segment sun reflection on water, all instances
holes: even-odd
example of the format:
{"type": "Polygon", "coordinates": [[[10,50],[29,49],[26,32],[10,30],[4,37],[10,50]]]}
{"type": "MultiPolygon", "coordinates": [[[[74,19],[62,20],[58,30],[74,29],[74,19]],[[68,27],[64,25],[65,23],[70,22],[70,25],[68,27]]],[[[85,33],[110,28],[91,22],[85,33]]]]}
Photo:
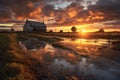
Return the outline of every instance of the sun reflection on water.
{"type": "MultiPolygon", "coordinates": [[[[108,40],[102,39],[96,40],[98,39],[66,39],[65,37],[64,41],[62,41],[58,44],[61,44],[70,48],[71,50],[62,49],[57,47],[53,47],[53,46],[47,43],[46,42],[45,47],[39,48],[34,51],[28,50],[29,55],[30,55],[46,65],[47,65],[47,67],[56,77],[62,79],[69,75],[71,76],[80,77],[91,78],[90,80],[103,80],[101,79],[110,80],[119,80],[119,76],[118,76],[120,73],[119,65],[115,63],[110,60],[104,59],[100,59],[100,57],[96,57],[94,58],[90,56],[92,56],[97,55],[101,49],[98,47],[103,46],[109,45],[108,44],[108,40]],[[89,55],[90,57],[80,56],[81,54],[84,55],[89,55]],[[102,75],[101,73],[102,71],[102,75]]],[[[32,44],[31,46],[33,46],[32,44]]]]}

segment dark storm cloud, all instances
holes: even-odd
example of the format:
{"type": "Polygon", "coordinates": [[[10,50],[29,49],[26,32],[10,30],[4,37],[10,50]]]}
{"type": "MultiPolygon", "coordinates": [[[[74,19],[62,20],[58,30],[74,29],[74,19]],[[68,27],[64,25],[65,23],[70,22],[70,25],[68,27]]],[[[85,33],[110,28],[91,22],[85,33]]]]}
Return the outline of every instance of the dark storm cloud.
{"type": "Polygon", "coordinates": [[[46,6],[42,8],[42,12],[45,16],[49,16],[50,17],[53,12],[54,14],[55,9],[54,11],[55,7],[52,5],[46,5],[46,6]]]}
{"type": "Polygon", "coordinates": [[[108,21],[103,24],[107,25],[120,25],[120,20],[117,20],[113,21],[108,21]]]}
{"type": "Polygon", "coordinates": [[[42,14],[45,16],[50,17],[54,17],[54,19],[56,23],[54,23],[55,25],[59,24],[58,25],[62,24],[60,25],[67,25],[71,23],[71,24],[74,23],[75,16],[76,18],[79,12],[80,13],[83,9],[83,7],[79,4],[76,2],[74,2],[72,3],[65,8],[63,9],[61,8],[55,9],[55,6],[51,5],[50,4],[43,7],[42,10],[42,14]]]}
{"type": "MultiPolygon", "coordinates": [[[[105,21],[112,20],[120,19],[120,14],[119,16],[120,12],[120,7],[119,3],[120,5],[120,0],[98,0],[96,4],[92,5],[90,5],[89,4],[88,9],[77,12],[79,13],[75,16],[77,17],[71,18],[73,21],[74,22],[77,24],[78,22],[78,24],[91,23],[101,22],[105,21]]],[[[115,24],[117,23],[110,23],[114,25],[115,24]]]]}
{"type": "Polygon", "coordinates": [[[99,0],[96,5],[89,6],[89,9],[87,10],[98,11],[104,12],[105,16],[104,14],[106,20],[116,19],[120,19],[120,14],[119,16],[120,12],[120,0],[99,0]]]}
{"type": "Polygon", "coordinates": [[[5,19],[12,18],[13,15],[14,17],[14,13],[11,8],[7,7],[0,6],[0,19],[5,19]]]}
{"type": "Polygon", "coordinates": [[[0,0],[0,19],[18,19],[22,20],[26,18],[41,19],[43,18],[44,20],[49,21],[49,19],[51,19],[55,22],[52,24],[59,25],[77,24],[88,23],[93,23],[103,21],[118,19],[120,19],[120,0],[86,0],[7,0],[9,1],[4,0],[0,0]],[[54,5],[60,5],[65,3],[66,2],[70,2],[70,4],[63,8],[61,7],[57,7],[54,5]],[[84,1],[87,6],[89,8],[85,10],[84,7],[85,7],[84,5],[83,7],[84,1]],[[96,1],[98,2],[93,4],[92,3],[96,1]]]}
{"type": "MultiPolygon", "coordinates": [[[[56,9],[55,8],[53,5],[47,5],[43,8],[42,9],[43,15],[50,17],[51,17],[51,13],[55,18],[55,22],[57,22],[54,24],[58,25],[56,24],[60,25],[59,24],[63,25],[67,25],[70,24],[68,25],[74,24],[72,25],[76,24],[89,23],[91,22],[102,21],[103,17],[104,18],[102,14],[98,14],[100,13],[95,11],[93,12],[92,10],[92,14],[93,13],[97,15],[91,15],[90,10],[84,10],[84,5],[83,7],[81,3],[85,1],[86,0],[61,0],[61,2],[67,1],[72,3],[63,9],[60,8],[56,9]]],[[[88,1],[88,4],[92,4],[93,0],[92,1],[88,1]]]]}
{"type": "MultiPolygon", "coordinates": [[[[28,6],[29,3],[32,3],[39,0],[7,0],[7,1],[6,0],[0,0],[0,8],[2,8],[3,9],[3,11],[6,11],[6,15],[11,15],[9,13],[10,10],[12,10],[15,13],[15,16],[28,16],[28,15],[32,10],[34,10],[34,9],[28,6]],[[7,9],[6,7],[9,7],[9,9],[7,9]],[[3,6],[1,7],[1,6],[3,6]],[[11,9],[9,10],[9,9],[11,9]],[[8,13],[8,14],[7,13],[8,13]]],[[[2,16],[2,14],[0,14],[0,16],[2,16]]],[[[2,12],[2,11],[1,11],[2,12]]],[[[11,12],[10,13],[11,13],[11,12]]],[[[4,17],[3,18],[4,18],[4,17]]]]}

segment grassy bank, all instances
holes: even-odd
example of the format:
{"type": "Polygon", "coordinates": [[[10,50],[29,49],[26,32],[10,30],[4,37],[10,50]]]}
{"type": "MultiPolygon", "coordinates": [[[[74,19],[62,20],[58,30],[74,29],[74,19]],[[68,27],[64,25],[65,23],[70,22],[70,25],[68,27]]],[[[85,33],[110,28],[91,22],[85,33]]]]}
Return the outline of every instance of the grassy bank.
{"type": "MultiPolygon", "coordinates": [[[[65,45],[60,43],[61,42],[58,42],[63,40],[61,37],[57,36],[52,36],[48,35],[50,36],[46,35],[32,34],[23,34],[25,35],[20,34],[18,35],[19,37],[18,36],[19,40],[24,42],[25,41],[29,39],[29,41],[31,37],[32,38],[36,39],[40,41],[44,41],[56,48],[58,48],[71,51],[73,52],[73,54],[84,57],[88,57],[88,55],[86,55],[80,54],[82,55],[78,54],[78,52],[71,48],[65,45]]],[[[35,42],[33,39],[32,44],[35,45],[39,44],[39,42],[35,42]]]]}
{"type": "MultiPolygon", "coordinates": [[[[78,52],[74,50],[74,48],[67,46],[64,44],[60,44],[59,41],[63,40],[57,35],[59,34],[51,33],[44,33],[43,35],[38,33],[37,34],[31,33],[12,33],[10,34],[0,34],[0,80],[56,80],[56,75],[51,74],[47,69],[46,65],[41,61],[37,60],[39,59],[33,58],[28,52],[26,55],[25,51],[24,53],[18,43],[18,41],[23,41],[27,40],[31,38],[34,38],[41,41],[44,41],[51,44],[54,47],[67,50],[72,51],[75,55],[80,56],[88,57],[88,55],[86,55],[78,54],[78,52]]],[[[73,36],[72,33],[68,34],[64,33],[60,33],[59,35],[65,34],[65,36],[63,35],[62,37],[68,37],[73,36]],[[68,36],[69,35],[71,36],[68,36]]],[[[108,51],[106,50],[101,53],[107,53],[108,51]]],[[[106,54],[105,58],[107,58],[108,55],[106,54]]],[[[74,33],[74,35],[77,34],[79,33],[74,33]]],[[[115,52],[109,51],[113,53],[115,52]]],[[[47,57],[44,58],[48,59],[47,57]]],[[[110,55],[113,56],[115,55],[110,55]]]]}
{"type": "Polygon", "coordinates": [[[25,59],[25,56],[23,54],[25,53],[21,52],[21,51],[18,46],[16,38],[16,34],[10,34],[12,35],[6,34],[4,35],[0,35],[0,62],[1,60],[0,65],[0,74],[1,72],[0,77],[0,79],[3,80],[26,80],[26,78],[31,80],[32,78],[33,80],[33,76],[28,69],[27,65],[25,64],[27,63],[25,59]]]}
{"type": "Polygon", "coordinates": [[[44,78],[45,79],[52,80],[50,79],[54,80],[54,76],[53,78],[52,74],[50,74],[42,63],[37,60],[33,58],[31,57],[33,56],[26,55],[21,49],[18,44],[18,42],[17,38],[18,40],[17,36],[18,38],[17,34],[3,34],[1,35],[0,36],[0,80],[39,80],[44,78]]]}
{"type": "Polygon", "coordinates": [[[17,34],[15,33],[20,34],[24,34],[22,35],[31,34],[43,35],[48,36],[56,36],[60,37],[73,38],[92,38],[105,39],[118,39],[120,36],[120,32],[106,32],[102,33],[98,32],[81,32],[83,33],[78,32],[72,33],[74,32],[48,32],[44,33],[34,32],[24,32],[20,31],[22,32],[1,32],[0,34],[7,34],[5,33],[10,34],[17,34]]]}
{"type": "MultiPolygon", "coordinates": [[[[80,33],[78,32],[74,33],[70,32],[66,32],[60,33],[61,32],[57,32],[53,33],[42,33],[42,35],[45,35],[49,36],[47,35],[52,36],[56,36],[70,38],[92,38],[105,39],[116,39],[117,37],[117,40],[120,36],[120,32],[108,32],[102,33],[88,32],[80,33]]],[[[39,34],[38,32],[37,34],[39,34]]]]}
{"type": "Polygon", "coordinates": [[[23,41],[24,41],[30,38],[35,38],[41,41],[44,41],[49,43],[61,41],[62,39],[58,37],[45,35],[34,34],[30,34],[26,33],[28,34],[18,34],[18,38],[17,36],[18,40],[23,41]]]}

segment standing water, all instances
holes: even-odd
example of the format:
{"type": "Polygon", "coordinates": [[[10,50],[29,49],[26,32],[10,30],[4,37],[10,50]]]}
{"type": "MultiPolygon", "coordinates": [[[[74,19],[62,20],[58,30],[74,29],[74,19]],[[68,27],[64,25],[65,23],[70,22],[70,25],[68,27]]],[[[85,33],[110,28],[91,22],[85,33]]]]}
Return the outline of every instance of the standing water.
{"type": "MultiPolygon", "coordinates": [[[[38,59],[40,61],[44,63],[48,68],[50,72],[56,76],[58,80],[64,80],[66,79],[71,80],[69,79],[76,80],[120,80],[120,65],[119,60],[120,62],[119,56],[119,52],[112,49],[111,47],[112,47],[111,43],[116,40],[98,39],[66,39],[66,37],[63,41],[59,42],[60,45],[65,46],[70,49],[65,49],[61,47],[53,47],[52,44],[45,43],[42,42],[44,45],[43,47],[39,47],[37,48],[34,44],[34,47],[37,49],[33,51],[33,47],[32,47],[30,51],[30,46],[28,52],[34,57],[38,59]]],[[[26,41],[26,45],[27,44],[30,43],[28,39],[28,43],[26,41]]],[[[41,44],[41,42],[39,43],[41,44]]]]}

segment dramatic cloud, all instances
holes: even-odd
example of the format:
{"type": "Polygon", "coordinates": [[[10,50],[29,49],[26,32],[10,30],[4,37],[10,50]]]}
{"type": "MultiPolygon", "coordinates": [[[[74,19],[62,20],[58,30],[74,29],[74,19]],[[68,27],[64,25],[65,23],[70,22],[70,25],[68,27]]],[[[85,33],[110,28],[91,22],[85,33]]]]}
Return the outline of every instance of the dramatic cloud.
{"type": "MultiPolygon", "coordinates": [[[[18,20],[22,21],[26,19],[34,19],[40,21],[45,21],[47,24],[57,26],[73,25],[77,25],[89,23],[96,23],[100,22],[116,20],[116,21],[120,19],[120,0],[7,0],[9,1],[4,0],[0,0],[0,21],[6,21],[6,20],[14,22],[13,21],[19,22],[18,20]]],[[[105,25],[107,25],[106,23],[105,25]]]]}
{"type": "Polygon", "coordinates": [[[94,11],[99,11],[104,13],[104,17],[106,17],[103,19],[107,20],[116,19],[120,19],[120,14],[119,16],[120,12],[120,7],[119,3],[120,5],[120,0],[99,0],[96,5],[89,6],[89,10],[94,11]]]}
{"type": "MultiPolygon", "coordinates": [[[[31,7],[32,5],[30,5],[30,3],[33,3],[33,0],[9,0],[10,1],[0,0],[0,8],[2,8],[4,11],[6,11],[6,14],[3,15],[11,15],[9,13],[11,13],[11,10],[14,13],[14,17],[27,17],[29,13],[35,9],[33,7],[31,7]],[[7,9],[6,7],[8,7],[7,9]],[[1,7],[2,6],[2,7],[1,7]]],[[[34,1],[37,1],[37,0],[34,0],[34,1]]],[[[2,16],[1,14],[0,16],[2,16]]],[[[12,15],[11,16],[12,16],[12,15]]]]}
{"type": "Polygon", "coordinates": [[[8,7],[2,7],[1,5],[0,10],[0,18],[1,20],[5,20],[11,18],[9,19],[14,19],[14,15],[15,15],[12,9],[8,7]]]}

